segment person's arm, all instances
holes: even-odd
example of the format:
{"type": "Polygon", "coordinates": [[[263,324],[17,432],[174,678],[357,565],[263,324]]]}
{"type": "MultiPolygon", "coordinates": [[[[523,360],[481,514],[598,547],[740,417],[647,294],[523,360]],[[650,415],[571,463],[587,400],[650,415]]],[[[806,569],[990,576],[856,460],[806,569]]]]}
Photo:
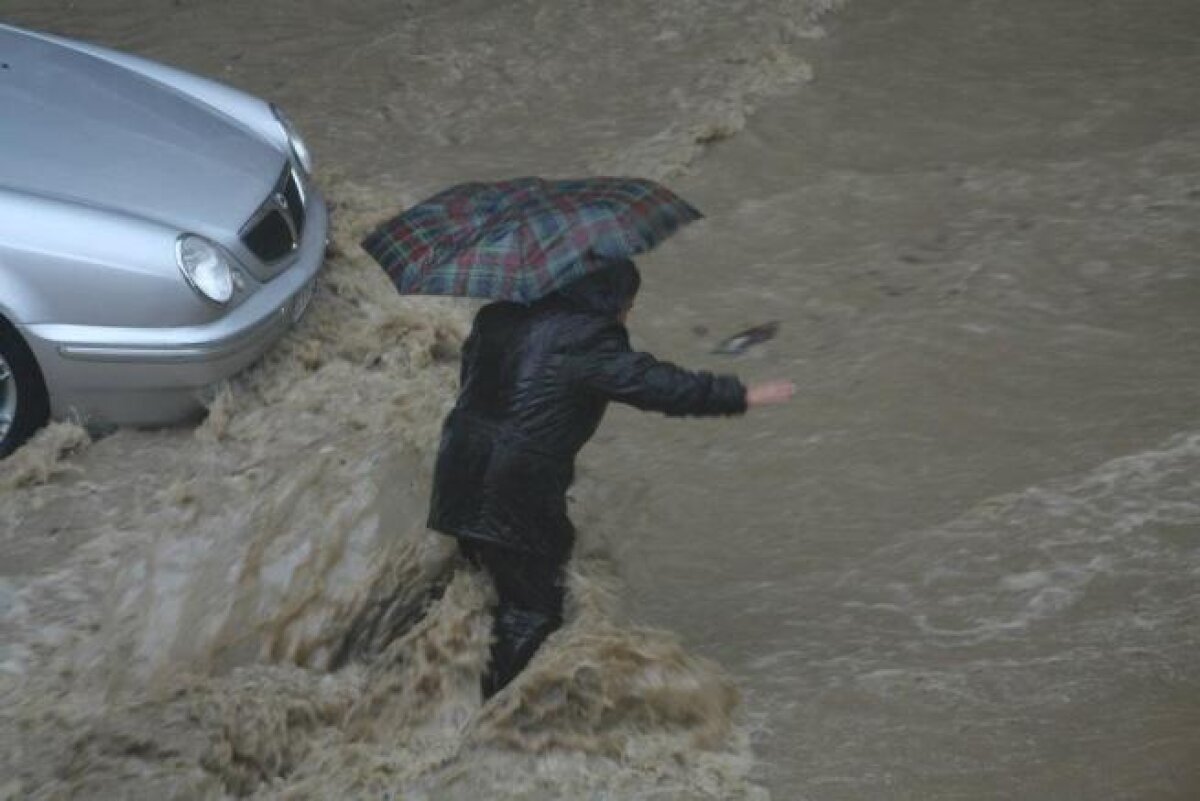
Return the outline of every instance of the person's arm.
{"type": "Polygon", "coordinates": [[[584,351],[568,356],[567,365],[569,380],[582,390],[598,394],[609,400],[624,403],[643,410],[656,411],[672,416],[712,416],[741,414],[747,410],[747,389],[736,377],[714,375],[708,372],[687,370],[657,359],[650,354],[632,351],[624,328],[615,324],[595,336],[584,351]]]}

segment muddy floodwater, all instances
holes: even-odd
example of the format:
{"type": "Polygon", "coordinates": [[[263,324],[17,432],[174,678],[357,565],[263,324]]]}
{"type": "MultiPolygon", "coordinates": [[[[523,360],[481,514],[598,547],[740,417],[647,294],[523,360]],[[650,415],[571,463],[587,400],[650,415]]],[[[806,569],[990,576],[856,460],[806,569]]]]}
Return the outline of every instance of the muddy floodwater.
{"type": "Polygon", "coordinates": [[[1192,0],[905,0],[613,3],[139,0],[0,0],[0,19],[110,44],[213,76],[281,103],[309,136],[334,213],[335,235],[313,310],[269,358],[216,394],[204,423],[161,432],[121,431],[94,442],[77,425],[55,425],[0,469],[0,798],[785,799],[1194,799],[1200,797],[1200,70],[1200,6],[1192,0]],[[796,402],[734,421],[677,421],[615,408],[582,458],[572,509],[581,532],[566,623],[511,690],[481,707],[476,682],[486,650],[488,586],[422,525],[438,425],[455,392],[457,350],[473,309],[469,302],[399,298],[354,243],[367,226],[447,184],[471,178],[628,172],[663,179],[708,215],[642,261],[644,288],[630,323],[635,344],[682,364],[798,383],[796,402]],[[712,352],[727,336],[776,320],[776,335],[736,356],[712,352]]]}

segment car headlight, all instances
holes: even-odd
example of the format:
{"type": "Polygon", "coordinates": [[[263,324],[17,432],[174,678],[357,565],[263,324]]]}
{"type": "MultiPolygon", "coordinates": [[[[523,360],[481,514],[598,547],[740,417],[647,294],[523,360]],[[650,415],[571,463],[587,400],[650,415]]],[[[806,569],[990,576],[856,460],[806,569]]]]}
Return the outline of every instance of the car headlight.
{"type": "Polygon", "coordinates": [[[312,174],[313,163],[310,151],[295,126],[283,111],[272,103],[271,108],[286,136],[293,155],[306,175],[312,174]]]}
{"type": "Polygon", "coordinates": [[[235,280],[234,271],[227,256],[216,246],[202,237],[186,233],[177,240],[177,263],[188,284],[203,297],[215,303],[226,304],[233,296],[235,280]]]}

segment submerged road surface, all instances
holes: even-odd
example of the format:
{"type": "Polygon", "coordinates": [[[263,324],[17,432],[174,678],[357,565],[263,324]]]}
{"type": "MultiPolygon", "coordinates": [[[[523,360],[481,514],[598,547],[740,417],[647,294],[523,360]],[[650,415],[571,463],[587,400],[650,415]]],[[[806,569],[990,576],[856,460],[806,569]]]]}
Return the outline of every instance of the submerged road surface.
{"type": "Polygon", "coordinates": [[[718,146],[678,188],[709,214],[708,230],[645,260],[646,288],[632,324],[635,338],[655,352],[756,378],[787,374],[802,387],[795,405],[733,424],[674,423],[621,412],[610,418],[588,465],[604,481],[627,481],[629,508],[605,510],[624,547],[638,618],[681,631],[689,643],[731,668],[746,690],[768,785],[780,799],[1195,799],[1200,792],[1200,381],[1200,6],[1189,0],[860,0],[835,19],[811,86],[764,109],[738,138],[718,146]],[[707,354],[720,336],[772,319],[782,321],[778,339],[737,360],[707,354]]]}

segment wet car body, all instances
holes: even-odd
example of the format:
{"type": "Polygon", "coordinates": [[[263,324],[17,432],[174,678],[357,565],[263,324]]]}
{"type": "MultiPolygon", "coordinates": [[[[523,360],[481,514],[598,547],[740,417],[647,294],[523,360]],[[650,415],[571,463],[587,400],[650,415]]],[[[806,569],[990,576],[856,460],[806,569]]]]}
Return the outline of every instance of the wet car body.
{"type": "Polygon", "coordinates": [[[325,201],[311,179],[308,152],[284,115],[264,101],[218,83],[133,56],[0,24],[0,345],[0,456],[50,416],[98,424],[158,425],[183,420],[199,411],[206,389],[247,366],[278,340],[305,310],[325,251],[328,223],[325,201]]]}

